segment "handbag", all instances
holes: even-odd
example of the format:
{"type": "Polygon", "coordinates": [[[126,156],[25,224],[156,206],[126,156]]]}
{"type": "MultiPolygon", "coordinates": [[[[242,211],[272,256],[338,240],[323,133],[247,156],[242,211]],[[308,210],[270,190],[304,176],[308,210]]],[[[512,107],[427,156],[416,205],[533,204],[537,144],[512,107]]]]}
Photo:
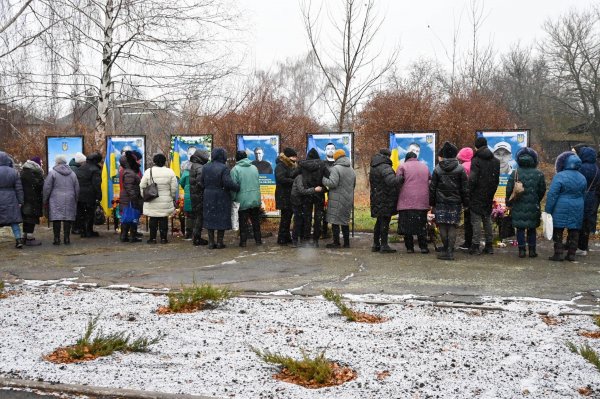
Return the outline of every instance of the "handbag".
{"type": "Polygon", "coordinates": [[[140,215],[141,214],[140,210],[136,209],[130,205],[124,209],[122,213],[121,219],[122,223],[127,223],[138,224],[140,215]]]}
{"type": "Polygon", "coordinates": [[[103,225],[106,221],[106,216],[104,210],[101,205],[97,205],[96,208],[94,215],[94,224],[97,225],[103,225]]]}
{"type": "Polygon", "coordinates": [[[553,219],[551,214],[544,212],[542,214],[543,232],[543,236],[548,240],[552,240],[553,232],[553,219]]]}
{"type": "Polygon", "coordinates": [[[524,187],[523,183],[519,180],[518,175],[518,170],[516,170],[515,173],[515,181],[513,189],[511,195],[509,199],[509,202],[516,200],[522,195],[524,191],[524,187]]]}
{"type": "Polygon", "coordinates": [[[512,217],[509,215],[503,217],[500,224],[499,234],[501,239],[512,237],[515,235],[515,230],[512,223],[512,217]]]}
{"type": "Polygon", "coordinates": [[[150,168],[150,184],[143,189],[143,198],[144,202],[149,202],[159,197],[158,188],[157,184],[154,181],[152,175],[152,168],[150,168]]]}

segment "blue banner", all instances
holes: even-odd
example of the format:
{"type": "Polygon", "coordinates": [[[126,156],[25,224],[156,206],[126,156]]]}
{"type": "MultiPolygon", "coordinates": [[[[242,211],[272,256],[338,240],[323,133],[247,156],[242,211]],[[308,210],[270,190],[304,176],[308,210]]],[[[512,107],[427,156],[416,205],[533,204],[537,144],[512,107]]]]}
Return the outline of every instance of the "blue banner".
{"type": "Polygon", "coordinates": [[[392,160],[395,171],[404,161],[405,157],[408,152],[412,152],[416,154],[419,161],[425,163],[432,174],[436,164],[436,132],[390,132],[390,150],[392,153],[392,160]]]}
{"type": "Polygon", "coordinates": [[[83,153],[83,136],[75,136],[73,137],[47,137],[47,162],[48,170],[51,170],[55,165],[55,159],[57,155],[62,155],[66,158],[67,164],[75,157],[75,153],[79,152],[83,153]]]}
{"type": "Polygon", "coordinates": [[[343,149],[350,160],[353,161],[353,155],[352,151],[353,147],[353,134],[350,132],[345,132],[343,133],[319,133],[309,134],[307,140],[307,147],[306,152],[310,151],[313,148],[317,150],[321,159],[325,159],[333,163],[333,153],[338,149],[343,149]]]}

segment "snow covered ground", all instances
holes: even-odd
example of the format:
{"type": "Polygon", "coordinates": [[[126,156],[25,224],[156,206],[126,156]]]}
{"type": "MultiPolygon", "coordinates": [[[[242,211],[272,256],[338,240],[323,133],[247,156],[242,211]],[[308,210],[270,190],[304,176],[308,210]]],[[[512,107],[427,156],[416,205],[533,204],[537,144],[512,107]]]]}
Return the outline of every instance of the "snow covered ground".
{"type": "MultiPolygon", "coordinates": [[[[581,337],[576,333],[581,329],[594,330],[590,316],[561,316],[559,325],[547,326],[536,312],[549,310],[551,314],[574,310],[567,303],[547,302],[497,302],[505,311],[442,308],[406,297],[397,299],[404,303],[378,306],[355,302],[355,309],[387,316],[391,320],[381,324],[346,323],[331,304],[323,301],[276,298],[255,299],[237,298],[218,309],[192,314],[157,316],[155,309],[166,302],[165,296],[94,288],[74,289],[59,285],[49,286],[14,286],[23,293],[0,300],[0,377],[38,379],[54,382],[238,398],[581,398],[577,388],[589,386],[593,389],[592,397],[600,397],[600,372],[578,355],[570,352],[564,344],[567,339],[578,344],[587,343],[600,352],[600,341],[581,337]],[[168,333],[167,337],[145,354],[120,354],[80,364],[59,365],[46,362],[41,357],[58,347],[74,343],[90,317],[102,313],[100,325],[107,332],[127,330],[135,336],[168,333]],[[348,365],[358,371],[358,378],[341,386],[312,390],[274,380],[275,368],[260,361],[248,346],[254,346],[299,357],[301,347],[313,351],[327,348],[327,357],[348,365]],[[388,370],[389,377],[378,381],[377,374],[388,370]]],[[[351,299],[390,300],[394,297],[371,295],[351,299]]]]}

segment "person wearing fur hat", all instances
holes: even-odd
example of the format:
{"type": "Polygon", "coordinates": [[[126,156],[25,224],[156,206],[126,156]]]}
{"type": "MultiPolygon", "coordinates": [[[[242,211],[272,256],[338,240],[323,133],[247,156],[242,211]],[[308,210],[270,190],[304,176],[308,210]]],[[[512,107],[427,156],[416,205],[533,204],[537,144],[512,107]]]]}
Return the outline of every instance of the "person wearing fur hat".
{"type": "Polygon", "coordinates": [[[596,165],[597,158],[596,151],[590,147],[584,147],[579,150],[578,154],[582,161],[582,165],[579,171],[586,178],[587,184],[584,203],[584,214],[582,226],[579,236],[578,249],[576,254],[582,256],[587,256],[590,233],[594,233],[596,229],[600,192],[600,168],[596,165]]]}
{"type": "Polygon", "coordinates": [[[301,239],[308,243],[311,237],[311,229],[313,233],[311,246],[318,247],[319,239],[321,235],[322,221],[322,217],[324,202],[323,179],[326,167],[324,161],[320,157],[316,149],[312,148],[307,155],[307,159],[299,162],[301,182],[303,189],[296,189],[296,195],[301,197],[303,221],[303,233],[301,239]]]}
{"type": "Polygon", "coordinates": [[[24,193],[24,203],[21,209],[23,220],[23,240],[25,245],[30,246],[34,246],[41,245],[41,242],[37,241],[29,235],[34,234],[35,225],[39,224],[40,217],[43,216],[43,196],[44,174],[42,167],[42,160],[38,157],[34,157],[24,163],[22,169],[20,177],[24,193]]]}
{"type": "Polygon", "coordinates": [[[389,225],[392,217],[396,212],[396,205],[398,198],[398,191],[400,180],[396,175],[392,166],[391,153],[389,149],[382,149],[371,158],[369,178],[370,188],[370,203],[371,217],[376,219],[373,234],[373,241],[372,252],[391,253],[397,252],[389,246],[388,241],[389,225]]]}
{"type": "Polygon", "coordinates": [[[22,221],[22,216],[21,209],[24,204],[24,194],[22,184],[18,172],[12,167],[13,163],[7,153],[0,151],[0,226],[10,226],[16,242],[15,247],[20,250],[23,246],[23,240],[21,234],[20,224],[22,221]]]}
{"type": "Polygon", "coordinates": [[[354,193],[356,182],[356,175],[354,171],[350,160],[343,149],[337,149],[334,154],[334,164],[330,170],[329,176],[323,178],[323,185],[328,189],[328,201],[327,222],[332,225],[332,235],[333,241],[325,246],[328,248],[338,248],[341,246],[340,241],[340,228],[343,236],[343,248],[350,248],[349,225],[354,204],[354,193]]]}
{"type": "Polygon", "coordinates": [[[439,162],[434,170],[429,188],[429,194],[430,206],[434,209],[435,219],[438,225],[443,246],[442,253],[438,255],[438,259],[445,260],[454,260],[454,250],[457,226],[460,221],[462,208],[469,206],[469,195],[468,179],[465,171],[456,158],[458,150],[452,143],[445,142],[438,153],[439,162]]]}
{"type": "MultiPolygon", "coordinates": [[[[464,240],[463,244],[459,246],[459,249],[466,251],[470,250],[472,245],[472,241],[473,231],[471,221],[470,213],[469,209],[464,209],[464,240]]],[[[463,167],[468,177],[470,176],[471,165],[474,152],[472,148],[468,147],[463,147],[458,153],[457,158],[459,162],[463,167]]]]}
{"type": "Polygon", "coordinates": [[[400,179],[400,189],[397,201],[396,208],[398,211],[398,234],[403,235],[406,249],[408,253],[414,253],[414,235],[416,235],[420,251],[423,255],[429,253],[427,238],[427,217],[429,209],[429,183],[431,179],[429,168],[425,163],[418,161],[418,155],[410,150],[406,155],[403,163],[398,169],[397,174],[400,179]]]}
{"type": "Polygon", "coordinates": [[[563,238],[564,230],[568,230],[567,241],[567,255],[565,259],[574,262],[578,243],[579,231],[582,226],[584,212],[585,192],[587,185],[586,179],[579,171],[582,163],[580,158],[574,153],[569,151],[561,153],[557,158],[555,164],[556,173],[548,190],[545,211],[553,216],[553,225],[554,254],[549,259],[553,261],[562,261],[564,251],[563,238]]]}
{"type": "MultiPolygon", "coordinates": [[[[120,159],[120,165],[122,169],[122,173],[120,173],[120,184],[121,188],[119,202],[119,206],[121,214],[129,207],[133,208],[141,213],[143,206],[143,201],[140,188],[141,179],[139,174],[140,170],[140,166],[134,154],[130,151],[126,151],[120,159]]],[[[138,224],[135,222],[121,222],[121,242],[139,242],[142,240],[136,235],[138,224]]]]}
{"type": "Polygon", "coordinates": [[[485,137],[478,137],[475,142],[476,150],[471,163],[471,169],[469,177],[469,187],[470,203],[469,210],[473,233],[472,246],[468,253],[478,255],[482,253],[480,247],[482,223],[484,228],[485,240],[485,245],[483,253],[493,254],[493,233],[491,217],[494,196],[498,188],[500,173],[500,161],[497,159],[489,148],[485,137]]]}
{"type": "Polygon", "coordinates": [[[79,181],[80,193],[78,200],[78,205],[77,214],[79,217],[79,225],[81,229],[81,237],[97,237],[100,235],[93,230],[94,226],[94,216],[96,207],[100,202],[102,198],[101,183],[101,172],[102,154],[95,152],[87,156],[85,163],[80,166],[75,173],[79,181]]]}
{"type": "Polygon", "coordinates": [[[256,166],[248,159],[245,151],[238,151],[236,154],[236,164],[231,173],[231,178],[233,182],[239,186],[239,191],[231,193],[232,200],[240,204],[238,213],[240,236],[239,247],[246,247],[248,235],[248,219],[250,219],[254,238],[256,245],[262,245],[261,231],[260,226],[260,217],[261,199],[259,177],[259,172],[256,166]]]}
{"type": "Polygon", "coordinates": [[[277,242],[280,245],[286,245],[293,242],[290,232],[291,224],[293,213],[293,209],[291,201],[291,194],[294,180],[300,172],[297,166],[297,152],[293,149],[288,147],[277,157],[275,172],[276,187],[275,192],[276,209],[280,210],[281,214],[277,242]]]}
{"type": "Polygon", "coordinates": [[[209,160],[209,155],[207,151],[203,150],[197,150],[190,158],[190,196],[192,208],[192,213],[195,217],[192,234],[193,236],[193,246],[207,245],[208,241],[202,238],[203,220],[203,201],[204,189],[202,185],[202,175],[204,166],[209,160]]]}
{"type": "Polygon", "coordinates": [[[49,171],[47,178],[45,180],[43,190],[43,203],[48,205],[49,215],[49,219],[53,225],[54,240],[53,245],[60,245],[61,221],[64,235],[63,241],[66,245],[70,244],[71,223],[76,219],[78,200],[80,189],[78,179],[74,172],[66,164],[66,160],[64,156],[58,155],[55,160],[55,165],[53,169],[49,171]]]}
{"type": "Polygon", "coordinates": [[[528,245],[529,253],[529,257],[533,258],[537,257],[536,246],[536,228],[540,225],[541,213],[541,208],[540,204],[546,192],[546,185],[543,173],[537,168],[538,164],[538,154],[531,148],[527,147],[519,150],[516,155],[516,159],[518,168],[512,172],[507,183],[506,200],[506,204],[510,211],[513,227],[516,228],[516,233],[518,245],[519,257],[524,258],[527,254],[526,250],[528,245]],[[523,184],[524,190],[519,196],[511,201],[510,198],[513,192],[515,184],[517,180],[523,184]]]}

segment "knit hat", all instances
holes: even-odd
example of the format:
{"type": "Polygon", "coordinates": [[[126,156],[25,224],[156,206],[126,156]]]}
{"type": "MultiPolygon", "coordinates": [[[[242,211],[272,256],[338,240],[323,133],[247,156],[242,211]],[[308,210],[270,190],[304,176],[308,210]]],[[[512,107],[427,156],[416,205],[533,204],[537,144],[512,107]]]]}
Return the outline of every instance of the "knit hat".
{"type": "Polygon", "coordinates": [[[339,149],[335,151],[333,156],[334,160],[336,160],[342,157],[346,156],[346,154],[344,150],[343,149],[339,149]]]}
{"type": "Polygon", "coordinates": [[[478,149],[480,148],[488,145],[486,137],[480,136],[476,138],[475,143],[475,148],[478,149]]]}
{"type": "Polygon", "coordinates": [[[133,151],[132,152],[134,156],[135,156],[137,160],[141,160],[142,159],[142,155],[139,151],[135,150],[133,151]]]}
{"type": "Polygon", "coordinates": [[[313,148],[308,152],[307,157],[307,159],[320,159],[320,157],[317,150],[314,148],[313,148]]]}
{"type": "Polygon", "coordinates": [[[79,152],[77,152],[74,157],[76,163],[81,164],[83,164],[85,161],[86,163],[86,157],[83,153],[79,152]]]}
{"type": "Polygon", "coordinates": [[[456,146],[455,146],[451,143],[446,141],[441,148],[438,153],[438,156],[440,156],[447,159],[455,158],[458,154],[458,150],[456,146]]]}
{"type": "Polygon", "coordinates": [[[166,162],[166,157],[165,155],[161,153],[158,153],[153,156],[153,162],[155,166],[161,167],[165,166],[166,162]]]}
{"type": "Polygon", "coordinates": [[[66,164],[67,162],[67,161],[64,155],[63,155],[60,154],[55,157],[55,164],[59,165],[62,164],[66,164]]]}
{"type": "Polygon", "coordinates": [[[384,148],[379,150],[379,153],[387,157],[389,157],[391,156],[391,152],[388,148],[384,148]]]}
{"type": "Polygon", "coordinates": [[[30,160],[41,166],[41,158],[36,156],[34,158],[33,156],[30,160]]]}
{"type": "Polygon", "coordinates": [[[287,147],[283,150],[283,154],[288,158],[297,156],[297,152],[293,149],[289,147],[287,147]]]}
{"type": "Polygon", "coordinates": [[[469,147],[464,147],[458,152],[457,159],[461,162],[470,162],[472,159],[474,155],[473,149],[469,147]]]}
{"type": "Polygon", "coordinates": [[[412,152],[407,152],[405,156],[405,161],[406,161],[412,158],[417,158],[417,156],[414,152],[410,151],[412,152]]]}
{"type": "Polygon", "coordinates": [[[247,158],[247,153],[244,151],[237,151],[235,157],[236,162],[241,160],[247,158]]]}

